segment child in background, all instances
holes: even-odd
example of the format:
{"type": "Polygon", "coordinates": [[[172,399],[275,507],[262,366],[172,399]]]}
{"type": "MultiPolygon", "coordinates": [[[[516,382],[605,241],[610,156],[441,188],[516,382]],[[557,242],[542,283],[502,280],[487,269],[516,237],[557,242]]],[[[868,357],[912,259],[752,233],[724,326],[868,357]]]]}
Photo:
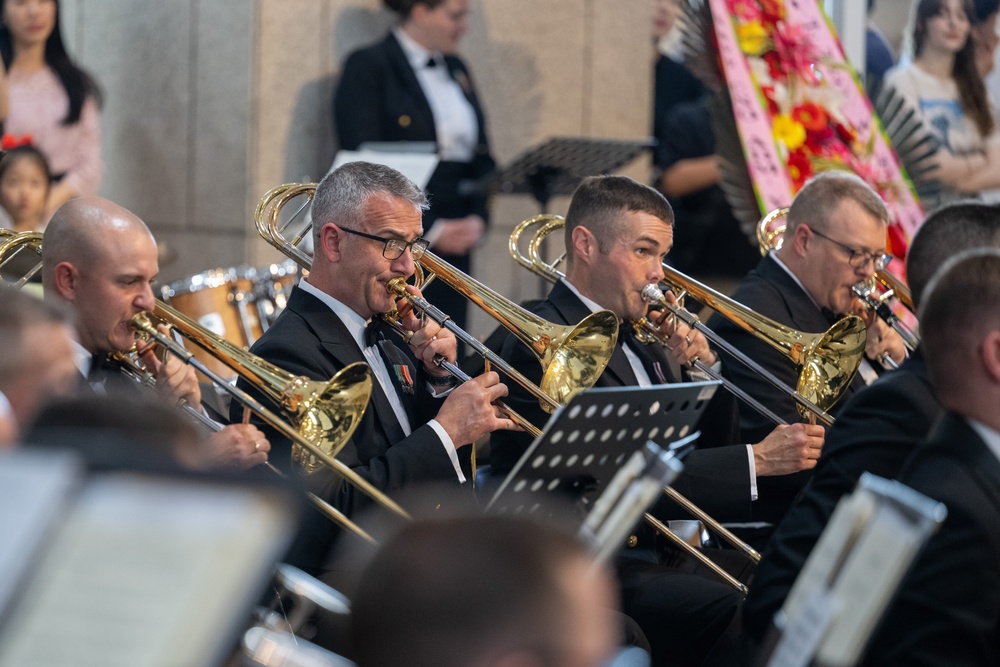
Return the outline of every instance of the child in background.
{"type": "Polygon", "coordinates": [[[50,183],[50,172],[46,158],[38,149],[27,143],[6,151],[0,161],[0,204],[7,220],[0,220],[0,225],[18,231],[43,231],[48,221],[46,206],[50,183]]]}

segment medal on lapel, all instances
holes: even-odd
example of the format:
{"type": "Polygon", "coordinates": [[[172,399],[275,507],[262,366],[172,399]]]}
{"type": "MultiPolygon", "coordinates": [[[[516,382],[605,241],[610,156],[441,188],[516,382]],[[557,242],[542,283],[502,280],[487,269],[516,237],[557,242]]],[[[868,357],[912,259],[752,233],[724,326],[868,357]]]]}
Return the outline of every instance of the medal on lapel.
{"type": "Polygon", "coordinates": [[[393,367],[396,377],[405,393],[412,395],[414,392],[414,384],[408,365],[402,364],[393,364],[393,367]]]}

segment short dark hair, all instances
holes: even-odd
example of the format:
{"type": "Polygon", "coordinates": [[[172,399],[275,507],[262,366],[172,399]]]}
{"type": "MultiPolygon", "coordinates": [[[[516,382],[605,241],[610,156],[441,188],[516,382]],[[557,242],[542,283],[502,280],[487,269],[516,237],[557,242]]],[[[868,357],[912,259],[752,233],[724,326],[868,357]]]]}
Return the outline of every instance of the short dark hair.
{"type": "Polygon", "coordinates": [[[30,144],[15,147],[4,152],[0,156],[0,181],[4,176],[11,166],[18,161],[27,159],[34,162],[43,171],[47,185],[51,180],[51,172],[48,161],[45,156],[38,148],[30,144]]]}
{"type": "Polygon", "coordinates": [[[385,7],[396,13],[405,19],[409,16],[412,11],[414,6],[418,4],[422,4],[426,6],[430,9],[434,9],[446,0],[382,0],[385,7]]]}
{"type": "Polygon", "coordinates": [[[907,252],[906,268],[907,280],[915,306],[919,307],[928,283],[946,261],[961,252],[978,247],[1000,246],[1000,206],[974,201],[961,201],[948,204],[932,212],[918,229],[907,252]]]}
{"type": "Polygon", "coordinates": [[[22,369],[26,361],[24,357],[24,334],[30,327],[47,324],[70,324],[70,317],[64,308],[42,300],[19,290],[0,285],[0,327],[0,386],[6,383],[22,369]]]}
{"type": "Polygon", "coordinates": [[[380,164],[359,161],[347,163],[328,174],[317,186],[312,203],[313,237],[314,247],[319,248],[321,231],[324,224],[332,221],[338,226],[362,232],[366,226],[364,216],[366,203],[374,196],[386,196],[406,200],[421,212],[428,208],[427,198],[421,190],[400,172],[380,164]]]}
{"type": "Polygon", "coordinates": [[[847,200],[853,201],[872,216],[884,224],[889,223],[889,213],[884,202],[865,181],[853,173],[839,170],[830,170],[818,174],[809,179],[795,196],[787,214],[786,239],[803,223],[822,231],[828,230],[829,222],[842,201],[847,200]]]}
{"type": "Polygon", "coordinates": [[[584,178],[575,191],[566,215],[565,230],[567,256],[572,256],[572,230],[579,226],[583,226],[594,234],[602,253],[607,253],[614,242],[619,238],[620,230],[617,224],[622,214],[632,212],[647,213],[672,226],[674,222],[674,214],[671,205],[661,193],[650,187],[625,176],[607,175],[584,178]]]}
{"type": "Polygon", "coordinates": [[[949,398],[960,398],[968,389],[968,365],[975,362],[975,350],[987,332],[1000,329],[1000,250],[993,248],[978,248],[961,253],[949,260],[931,280],[924,293],[924,304],[919,310],[922,346],[932,378],[940,396],[947,406],[949,398]]]}
{"type": "Polygon", "coordinates": [[[591,558],[583,544],[560,528],[539,523],[525,517],[474,516],[412,522],[384,544],[366,568],[352,601],[351,656],[361,667],[395,667],[406,664],[457,667],[467,664],[477,652],[501,647],[504,642],[516,641],[525,649],[542,651],[553,638],[553,620],[561,616],[565,595],[559,583],[559,569],[575,558],[591,558]]]}

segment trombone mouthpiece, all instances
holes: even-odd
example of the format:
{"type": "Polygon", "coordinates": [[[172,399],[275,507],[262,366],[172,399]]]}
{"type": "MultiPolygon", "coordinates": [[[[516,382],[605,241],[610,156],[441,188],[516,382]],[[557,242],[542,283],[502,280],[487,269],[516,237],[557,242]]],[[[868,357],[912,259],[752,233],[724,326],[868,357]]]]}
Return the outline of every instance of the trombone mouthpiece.
{"type": "Polygon", "coordinates": [[[133,316],[130,321],[131,328],[137,331],[148,333],[152,330],[155,331],[155,330],[146,312],[141,312],[133,316]]]}
{"type": "Polygon", "coordinates": [[[665,298],[663,293],[655,284],[648,284],[643,289],[641,293],[642,297],[650,304],[657,304],[662,302],[665,298]]]}

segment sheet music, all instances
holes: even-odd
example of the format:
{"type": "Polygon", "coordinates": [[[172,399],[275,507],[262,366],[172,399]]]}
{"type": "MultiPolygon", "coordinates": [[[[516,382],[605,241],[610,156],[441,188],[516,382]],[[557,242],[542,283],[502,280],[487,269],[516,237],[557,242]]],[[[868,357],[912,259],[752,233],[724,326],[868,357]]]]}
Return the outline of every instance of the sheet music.
{"type": "Polygon", "coordinates": [[[70,491],[79,484],[82,466],[76,457],[60,453],[19,450],[0,457],[0,531],[4,537],[0,541],[0,619],[4,616],[19,583],[41,544],[48,534],[54,519],[62,508],[70,491]]]}
{"type": "Polygon", "coordinates": [[[50,544],[8,622],[0,631],[0,665],[26,667],[71,664],[79,667],[219,665],[243,620],[241,610],[248,610],[288,537],[289,510],[284,503],[269,502],[269,496],[259,490],[182,482],[131,475],[108,475],[88,483],[50,544]]]}
{"type": "Polygon", "coordinates": [[[388,166],[400,172],[420,188],[424,190],[439,161],[438,156],[434,153],[424,153],[405,150],[405,146],[400,146],[398,151],[364,149],[353,151],[341,150],[337,152],[334,162],[329,171],[333,170],[349,162],[362,161],[388,166]]]}

